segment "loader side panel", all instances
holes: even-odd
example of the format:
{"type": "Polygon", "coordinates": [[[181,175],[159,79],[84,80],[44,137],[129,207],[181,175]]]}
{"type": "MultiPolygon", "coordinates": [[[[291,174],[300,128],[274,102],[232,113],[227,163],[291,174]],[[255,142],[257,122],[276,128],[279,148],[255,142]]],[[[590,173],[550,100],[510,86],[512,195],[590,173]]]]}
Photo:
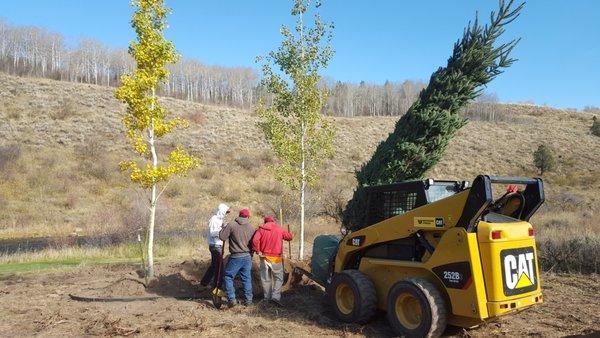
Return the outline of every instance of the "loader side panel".
{"type": "Polygon", "coordinates": [[[453,317],[470,318],[469,323],[472,325],[466,325],[461,321],[454,320],[451,316],[449,322],[454,325],[465,326],[472,326],[477,320],[482,321],[488,317],[484,278],[479,253],[476,234],[466,232],[465,228],[453,228],[444,233],[433,254],[425,264],[428,269],[432,271],[443,285],[450,301],[453,317]]]}
{"type": "Polygon", "coordinates": [[[413,277],[425,278],[435,284],[448,298],[448,305],[451,309],[450,324],[465,327],[469,327],[480,324],[488,317],[485,287],[478,249],[476,234],[469,234],[462,228],[453,228],[444,233],[438,244],[434,253],[425,263],[375,258],[362,258],[359,270],[368,275],[375,285],[378,299],[378,307],[385,311],[389,291],[396,282],[413,277]]]}

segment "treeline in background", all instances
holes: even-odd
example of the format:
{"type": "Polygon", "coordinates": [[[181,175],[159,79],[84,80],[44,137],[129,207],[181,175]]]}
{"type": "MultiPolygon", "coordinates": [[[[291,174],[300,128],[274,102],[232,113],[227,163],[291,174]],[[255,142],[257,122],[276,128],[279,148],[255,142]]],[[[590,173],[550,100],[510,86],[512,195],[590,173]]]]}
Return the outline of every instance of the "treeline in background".
{"type": "MultiPolygon", "coordinates": [[[[93,39],[87,38],[80,39],[76,46],[69,47],[63,35],[33,26],[15,26],[0,17],[0,71],[13,75],[48,78],[57,80],[117,87],[121,75],[132,71],[135,64],[125,49],[113,48],[93,39]]],[[[260,85],[259,76],[253,67],[226,67],[203,64],[197,60],[189,58],[182,58],[178,63],[169,66],[171,72],[168,83],[162,88],[162,95],[203,103],[245,108],[252,107],[260,97],[265,95],[260,85]]],[[[396,116],[404,114],[416,99],[426,84],[420,81],[407,80],[402,82],[386,81],[384,85],[361,82],[359,84],[323,79],[321,85],[326,86],[329,91],[328,103],[323,113],[327,115],[348,117],[361,116],[396,116]]],[[[495,94],[486,93],[465,110],[465,116],[474,119],[498,120],[496,103],[498,99],[495,94]]]]}
{"type": "MultiPolygon", "coordinates": [[[[116,49],[89,38],[81,38],[76,46],[69,48],[63,35],[38,27],[13,25],[0,18],[0,71],[13,75],[37,77],[107,86],[117,86],[121,75],[133,71],[134,64],[126,49],[116,49]]],[[[254,69],[246,67],[226,67],[206,65],[194,59],[182,58],[178,63],[169,67],[171,72],[168,84],[162,88],[162,95],[209,104],[216,104],[247,108],[251,107],[262,94],[258,74],[254,69]]],[[[329,79],[321,82],[330,90],[327,108],[324,114],[338,116],[378,116],[401,115],[407,110],[425,84],[417,81],[405,81],[401,83],[387,82],[383,85],[345,83],[329,79]]]]}

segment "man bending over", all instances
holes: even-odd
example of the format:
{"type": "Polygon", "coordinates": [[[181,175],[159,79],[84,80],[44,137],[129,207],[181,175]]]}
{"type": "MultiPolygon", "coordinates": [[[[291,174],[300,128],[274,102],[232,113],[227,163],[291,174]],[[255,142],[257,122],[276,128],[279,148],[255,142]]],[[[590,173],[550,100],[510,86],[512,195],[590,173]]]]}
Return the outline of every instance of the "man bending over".
{"type": "Polygon", "coordinates": [[[273,216],[265,216],[263,225],[262,223],[254,235],[252,242],[253,250],[259,254],[260,258],[260,274],[261,282],[264,294],[264,300],[273,302],[280,305],[281,293],[281,289],[283,282],[284,273],[282,253],[282,240],[291,241],[293,237],[292,234],[285,230],[276,223],[273,216]]]}

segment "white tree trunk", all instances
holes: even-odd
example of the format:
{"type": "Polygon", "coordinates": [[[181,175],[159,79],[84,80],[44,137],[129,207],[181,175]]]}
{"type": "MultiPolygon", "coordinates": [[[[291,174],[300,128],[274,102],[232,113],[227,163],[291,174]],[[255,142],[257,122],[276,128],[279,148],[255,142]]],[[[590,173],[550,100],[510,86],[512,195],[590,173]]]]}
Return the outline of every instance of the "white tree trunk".
{"type": "Polygon", "coordinates": [[[150,205],[150,214],[148,227],[147,232],[147,251],[146,255],[147,259],[146,264],[146,278],[150,279],[155,277],[154,269],[153,250],[154,231],[155,221],[156,204],[157,200],[156,183],[152,187],[150,205]]]}
{"type": "MultiPolygon", "coordinates": [[[[305,153],[305,126],[303,121],[301,124],[301,199],[300,203],[301,208],[300,223],[300,234],[299,259],[302,260],[304,256],[304,238],[305,216],[305,199],[306,177],[306,171],[305,164],[306,166],[305,153]]],[[[303,22],[303,14],[301,13],[299,18],[300,22],[300,32],[301,54],[301,65],[304,66],[304,45],[303,22]]]]}
{"type": "Polygon", "coordinates": [[[300,214],[300,233],[299,258],[301,261],[304,257],[304,247],[305,213],[305,190],[306,186],[305,149],[305,128],[303,123],[301,129],[301,184],[301,196],[300,205],[301,209],[300,214]]]}
{"type": "MultiPolygon", "coordinates": [[[[146,255],[147,259],[146,264],[146,278],[149,279],[154,278],[155,274],[154,268],[153,251],[154,230],[155,222],[156,205],[158,196],[157,195],[157,186],[155,182],[152,187],[151,191],[150,206],[150,214],[147,232],[147,250],[146,255]]],[[[152,164],[155,169],[158,165],[158,160],[155,146],[154,123],[152,119],[148,132],[148,139],[152,157],[152,164]]],[[[155,88],[152,91],[152,98],[155,99],[155,88]]],[[[151,111],[155,110],[153,102],[151,106],[151,111]]]]}

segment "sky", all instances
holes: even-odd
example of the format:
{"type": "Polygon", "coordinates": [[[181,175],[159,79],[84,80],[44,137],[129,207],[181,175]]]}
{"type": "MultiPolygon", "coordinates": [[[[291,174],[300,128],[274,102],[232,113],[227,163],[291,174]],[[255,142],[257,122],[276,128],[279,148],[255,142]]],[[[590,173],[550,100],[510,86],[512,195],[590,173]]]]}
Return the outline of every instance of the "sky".
{"type": "MultiPolygon", "coordinates": [[[[477,12],[484,23],[488,20],[490,12],[499,6],[495,0],[428,0],[412,1],[386,0],[324,0],[319,12],[325,21],[332,21],[335,26],[332,44],[335,54],[323,75],[340,81],[379,83],[390,81],[418,80],[427,81],[433,71],[445,64],[452,51],[453,45],[462,34],[464,28],[477,12]]],[[[502,102],[533,102],[563,108],[582,108],[589,105],[600,106],[600,0],[529,0],[518,20],[508,25],[503,41],[521,37],[520,42],[512,55],[519,60],[491,83],[485,91],[496,93],[502,102]]],[[[277,48],[282,39],[279,30],[283,24],[290,25],[294,22],[290,14],[291,0],[165,0],[173,12],[169,17],[169,28],[165,35],[175,43],[180,54],[212,65],[258,67],[255,58],[277,48]]],[[[94,1],[68,0],[0,0],[0,15],[14,25],[35,25],[63,34],[73,43],[82,37],[91,37],[113,47],[125,47],[135,37],[129,22],[133,10],[128,0],[98,0],[94,1]]]]}

